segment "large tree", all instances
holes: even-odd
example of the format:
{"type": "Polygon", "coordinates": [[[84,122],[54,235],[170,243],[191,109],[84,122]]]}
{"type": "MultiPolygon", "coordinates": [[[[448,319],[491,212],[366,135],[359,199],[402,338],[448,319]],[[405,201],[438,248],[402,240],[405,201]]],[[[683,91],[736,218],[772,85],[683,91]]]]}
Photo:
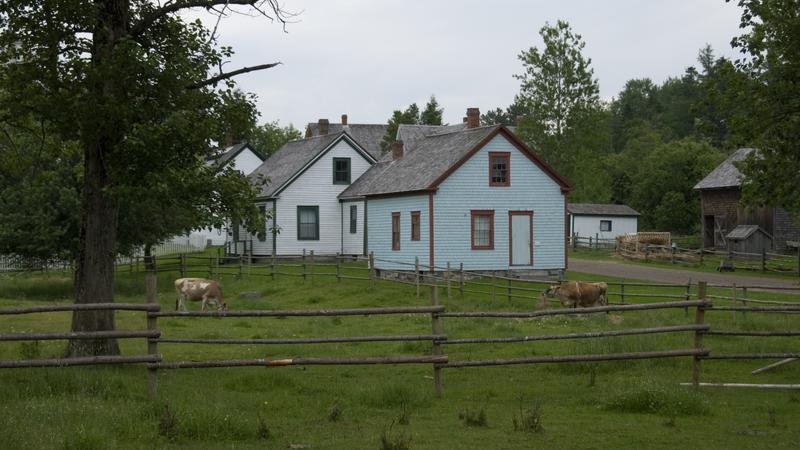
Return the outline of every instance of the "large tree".
{"type": "Polygon", "coordinates": [[[302,138],[302,133],[291,124],[282,127],[277,120],[252,128],[247,134],[246,139],[251,146],[265,157],[269,157],[273,153],[279,149],[285,144],[290,141],[302,138]]]}
{"type": "MultiPolygon", "coordinates": [[[[216,28],[209,30],[200,21],[188,22],[178,14],[190,8],[202,7],[221,16],[229,9],[244,5],[250,10],[284,21],[286,17],[275,0],[175,0],[162,3],[143,0],[76,0],[29,2],[0,0],[0,59],[7,62],[0,67],[0,108],[5,122],[12,123],[23,117],[45,124],[60,140],[79,144],[83,154],[79,240],[75,278],[75,302],[80,303],[113,302],[114,261],[118,248],[118,228],[122,199],[141,193],[143,197],[156,194],[149,188],[195,177],[211,182],[203,158],[212,150],[220,112],[227,99],[215,88],[219,82],[232,89],[231,76],[271,66],[275,63],[211,75],[232,55],[231,49],[217,45],[216,28]]],[[[90,331],[115,329],[112,311],[83,311],[73,314],[73,331],[90,331]]],[[[68,355],[117,354],[120,349],[113,338],[70,342],[68,355]]],[[[157,194],[170,195],[175,193],[166,188],[157,194]]]]}
{"type": "Polygon", "coordinates": [[[585,44],[579,34],[574,33],[567,22],[559,20],[555,25],[545,24],[539,32],[544,42],[543,50],[533,47],[517,55],[523,66],[524,72],[515,76],[521,83],[517,101],[525,108],[525,117],[519,121],[518,134],[557,169],[567,173],[577,158],[577,152],[569,144],[571,134],[583,127],[592,126],[589,122],[600,108],[598,81],[592,77],[591,60],[582,54],[585,44]]]}
{"type": "Polygon", "coordinates": [[[800,142],[800,0],[741,0],[737,3],[743,9],[740,26],[746,32],[733,40],[732,45],[742,51],[742,58],[736,62],[736,66],[750,81],[739,97],[747,100],[738,104],[744,118],[737,122],[760,152],[748,159],[742,168],[745,175],[744,191],[746,202],[783,207],[800,219],[800,191],[797,180],[800,173],[800,152],[797,147],[800,142]]]}

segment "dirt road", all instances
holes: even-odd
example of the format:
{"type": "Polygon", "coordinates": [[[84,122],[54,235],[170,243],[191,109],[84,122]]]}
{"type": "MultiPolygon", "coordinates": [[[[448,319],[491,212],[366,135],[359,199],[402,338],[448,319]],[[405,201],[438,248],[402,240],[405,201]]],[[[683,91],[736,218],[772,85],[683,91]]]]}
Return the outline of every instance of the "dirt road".
{"type": "Polygon", "coordinates": [[[768,277],[733,275],[722,273],[714,273],[655,267],[631,264],[627,264],[608,261],[586,260],[570,258],[569,263],[569,270],[579,272],[600,275],[639,279],[667,283],[685,283],[691,278],[692,282],[705,281],[711,284],[717,284],[730,285],[734,283],[741,285],[773,287],[782,288],[791,287],[800,289],[800,280],[784,279],[768,277]]]}

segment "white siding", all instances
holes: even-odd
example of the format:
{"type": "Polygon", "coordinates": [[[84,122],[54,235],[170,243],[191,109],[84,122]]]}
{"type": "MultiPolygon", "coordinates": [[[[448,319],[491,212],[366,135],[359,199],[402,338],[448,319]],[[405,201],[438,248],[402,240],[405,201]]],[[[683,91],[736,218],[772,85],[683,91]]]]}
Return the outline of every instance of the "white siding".
{"type": "MultiPolygon", "coordinates": [[[[303,249],[322,255],[332,255],[342,252],[342,209],[337,196],[349,185],[333,184],[333,157],[346,157],[351,159],[351,181],[356,180],[372,165],[345,141],[340,141],[278,195],[276,220],[280,231],[277,237],[277,255],[297,255],[302,253],[303,249]],[[319,206],[319,240],[297,240],[297,206],[319,206]]],[[[362,248],[349,247],[357,254],[362,253],[362,248]]],[[[344,231],[349,231],[349,224],[345,224],[348,228],[344,231]]],[[[346,211],[345,217],[349,217],[346,211]]]]}
{"type": "Polygon", "coordinates": [[[638,217],[610,216],[575,215],[570,217],[571,233],[576,233],[581,237],[590,237],[594,238],[598,235],[600,239],[613,239],[617,236],[627,233],[634,233],[638,231],[638,217]],[[604,232],[600,231],[600,220],[611,220],[611,232],[604,232]]]}
{"type": "Polygon", "coordinates": [[[364,232],[364,201],[354,201],[341,203],[343,232],[342,237],[342,249],[341,253],[359,255],[363,254],[364,232]],[[351,208],[355,206],[356,233],[350,233],[351,208]]]}
{"type": "Polygon", "coordinates": [[[237,155],[231,163],[233,168],[240,171],[244,174],[247,175],[251,173],[264,162],[248,148],[245,148],[237,155]]]}

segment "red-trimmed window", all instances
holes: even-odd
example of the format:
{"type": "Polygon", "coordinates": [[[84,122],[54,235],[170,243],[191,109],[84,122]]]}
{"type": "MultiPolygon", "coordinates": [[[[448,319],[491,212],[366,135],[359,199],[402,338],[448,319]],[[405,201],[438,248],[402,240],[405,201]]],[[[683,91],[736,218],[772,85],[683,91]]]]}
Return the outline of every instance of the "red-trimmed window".
{"type": "Polygon", "coordinates": [[[400,250],[400,212],[392,212],[392,250],[397,251],[395,250],[400,250]]]}
{"type": "Polygon", "coordinates": [[[411,211],[411,241],[420,241],[420,211],[411,211]]]}
{"type": "Polygon", "coordinates": [[[494,248],[494,210],[471,210],[471,248],[474,250],[482,250],[486,249],[490,250],[494,248]]]}
{"type": "Polygon", "coordinates": [[[489,186],[510,186],[510,152],[489,152],[489,186]]]}

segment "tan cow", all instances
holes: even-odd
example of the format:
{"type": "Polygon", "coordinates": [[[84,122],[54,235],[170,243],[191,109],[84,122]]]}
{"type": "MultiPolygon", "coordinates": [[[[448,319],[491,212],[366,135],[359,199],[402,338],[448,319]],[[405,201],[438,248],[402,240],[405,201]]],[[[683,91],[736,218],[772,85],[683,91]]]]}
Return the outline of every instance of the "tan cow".
{"type": "Polygon", "coordinates": [[[586,282],[577,281],[573,282],[564,282],[559,285],[551,285],[544,295],[550,297],[558,296],[562,305],[569,308],[586,307],[590,307],[598,305],[607,305],[607,283],[603,282],[586,282]]]}
{"type": "Polygon", "coordinates": [[[178,278],[174,283],[176,292],[178,296],[176,303],[176,310],[181,310],[186,311],[186,300],[197,301],[202,301],[201,310],[205,310],[207,306],[212,305],[216,306],[217,310],[226,310],[227,306],[224,300],[222,291],[217,281],[200,278],[178,278]]]}

